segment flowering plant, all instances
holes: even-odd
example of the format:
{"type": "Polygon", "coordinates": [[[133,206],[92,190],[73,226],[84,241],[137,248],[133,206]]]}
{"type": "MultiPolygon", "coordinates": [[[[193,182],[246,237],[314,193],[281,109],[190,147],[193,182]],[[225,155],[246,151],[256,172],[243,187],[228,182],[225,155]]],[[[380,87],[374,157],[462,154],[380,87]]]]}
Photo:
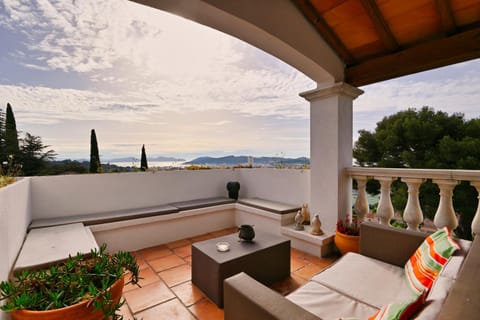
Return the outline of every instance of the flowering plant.
{"type": "Polygon", "coordinates": [[[359,236],[360,232],[360,223],[356,215],[354,214],[352,215],[352,219],[350,219],[350,215],[348,214],[347,214],[344,221],[340,219],[337,223],[337,231],[340,233],[353,236],[359,236]]]}

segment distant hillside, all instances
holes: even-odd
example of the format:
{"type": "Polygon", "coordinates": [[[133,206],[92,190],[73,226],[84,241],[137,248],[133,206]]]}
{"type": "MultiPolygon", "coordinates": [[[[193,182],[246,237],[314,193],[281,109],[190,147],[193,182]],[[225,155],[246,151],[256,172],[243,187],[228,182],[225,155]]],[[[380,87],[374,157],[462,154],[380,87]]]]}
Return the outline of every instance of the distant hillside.
{"type": "MultiPolygon", "coordinates": [[[[236,156],[230,155],[232,156],[218,157],[220,158],[208,157],[200,157],[184,163],[187,164],[206,165],[213,166],[227,166],[244,165],[248,163],[248,156],[236,156]]],[[[265,166],[274,167],[280,165],[294,166],[299,165],[310,165],[310,161],[307,157],[293,158],[271,157],[253,157],[254,166],[265,166]]]]}
{"type": "MultiPolygon", "coordinates": [[[[172,157],[159,156],[153,157],[148,157],[147,155],[147,160],[153,162],[165,162],[169,161],[174,162],[183,162],[186,160],[172,157]]],[[[139,158],[131,157],[124,157],[122,158],[117,158],[105,160],[104,162],[128,162],[130,163],[135,162],[139,162],[140,160],[139,158]]]]}

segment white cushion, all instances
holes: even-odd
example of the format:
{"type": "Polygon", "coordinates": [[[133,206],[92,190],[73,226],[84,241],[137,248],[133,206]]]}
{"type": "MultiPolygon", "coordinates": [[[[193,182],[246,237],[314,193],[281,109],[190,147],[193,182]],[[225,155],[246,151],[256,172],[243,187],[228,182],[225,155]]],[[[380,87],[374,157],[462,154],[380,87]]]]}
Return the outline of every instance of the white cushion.
{"type": "Polygon", "coordinates": [[[374,259],[354,253],[348,253],[326,270],[314,276],[311,280],[335,290],[342,294],[353,298],[378,309],[390,303],[395,303],[407,301],[412,298],[412,293],[405,278],[405,272],[403,268],[374,259]]]}
{"type": "Polygon", "coordinates": [[[350,298],[332,290],[314,281],[310,281],[286,297],[289,300],[322,319],[329,320],[327,319],[352,318],[367,319],[378,311],[377,309],[350,298]]]}
{"type": "Polygon", "coordinates": [[[437,319],[441,308],[443,305],[445,299],[449,293],[450,289],[454,282],[454,280],[449,278],[440,276],[436,280],[433,285],[431,290],[428,295],[426,300],[426,304],[423,309],[418,315],[415,319],[428,320],[432,320],[437,319]]]}

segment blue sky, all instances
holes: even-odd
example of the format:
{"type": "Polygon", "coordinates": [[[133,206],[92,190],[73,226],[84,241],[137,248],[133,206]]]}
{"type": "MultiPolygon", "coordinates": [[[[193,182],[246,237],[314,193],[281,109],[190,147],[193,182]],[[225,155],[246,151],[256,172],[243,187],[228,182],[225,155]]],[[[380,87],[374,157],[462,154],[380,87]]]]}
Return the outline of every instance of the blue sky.
{"type": "MultiPolygon", "coordinates": [[[[187,20],[124,0],[95,1],[91,0],[31,0],[0,0],[0,107],[5,108],[7,102],[12,103],[19,130],[39,136],[58,153],[58,158],[88,158],[90,130],[95,128],[102,158],[129,156],[139,157],[141,145],[145,144],[148,155],[167,155],[189,159],[199,155],[255,155],[296,157],[309,155],[309,104],[297,94],[315,88],[315,83],[301,73],[275,58],[237,39],[187,20]]],[[[355,138],[359,129],[373,130],[382,117],[410,107],[418,108],[427,105],[446,112],[463,112],[469,118],[479,116],[480,86],[480,61],[476,60],[364,87],[365,93],[354,103],[354,126],[355,138]]]]}

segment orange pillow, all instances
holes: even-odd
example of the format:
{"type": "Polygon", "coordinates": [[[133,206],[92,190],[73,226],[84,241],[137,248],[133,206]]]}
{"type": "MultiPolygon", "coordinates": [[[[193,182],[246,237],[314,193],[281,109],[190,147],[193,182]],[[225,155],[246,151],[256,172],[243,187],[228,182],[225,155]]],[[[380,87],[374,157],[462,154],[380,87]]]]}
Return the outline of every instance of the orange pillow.
{"type": "Polygon", "coordinates": [[[427,237],[407,262],[405,266],[406,277],[408,282],[414,293],[418,295],[425,291],[429,291],[440,272],[454,252],[460,248],[458,244],[453,240],[447,227],[444,227],[427,237]]]}

